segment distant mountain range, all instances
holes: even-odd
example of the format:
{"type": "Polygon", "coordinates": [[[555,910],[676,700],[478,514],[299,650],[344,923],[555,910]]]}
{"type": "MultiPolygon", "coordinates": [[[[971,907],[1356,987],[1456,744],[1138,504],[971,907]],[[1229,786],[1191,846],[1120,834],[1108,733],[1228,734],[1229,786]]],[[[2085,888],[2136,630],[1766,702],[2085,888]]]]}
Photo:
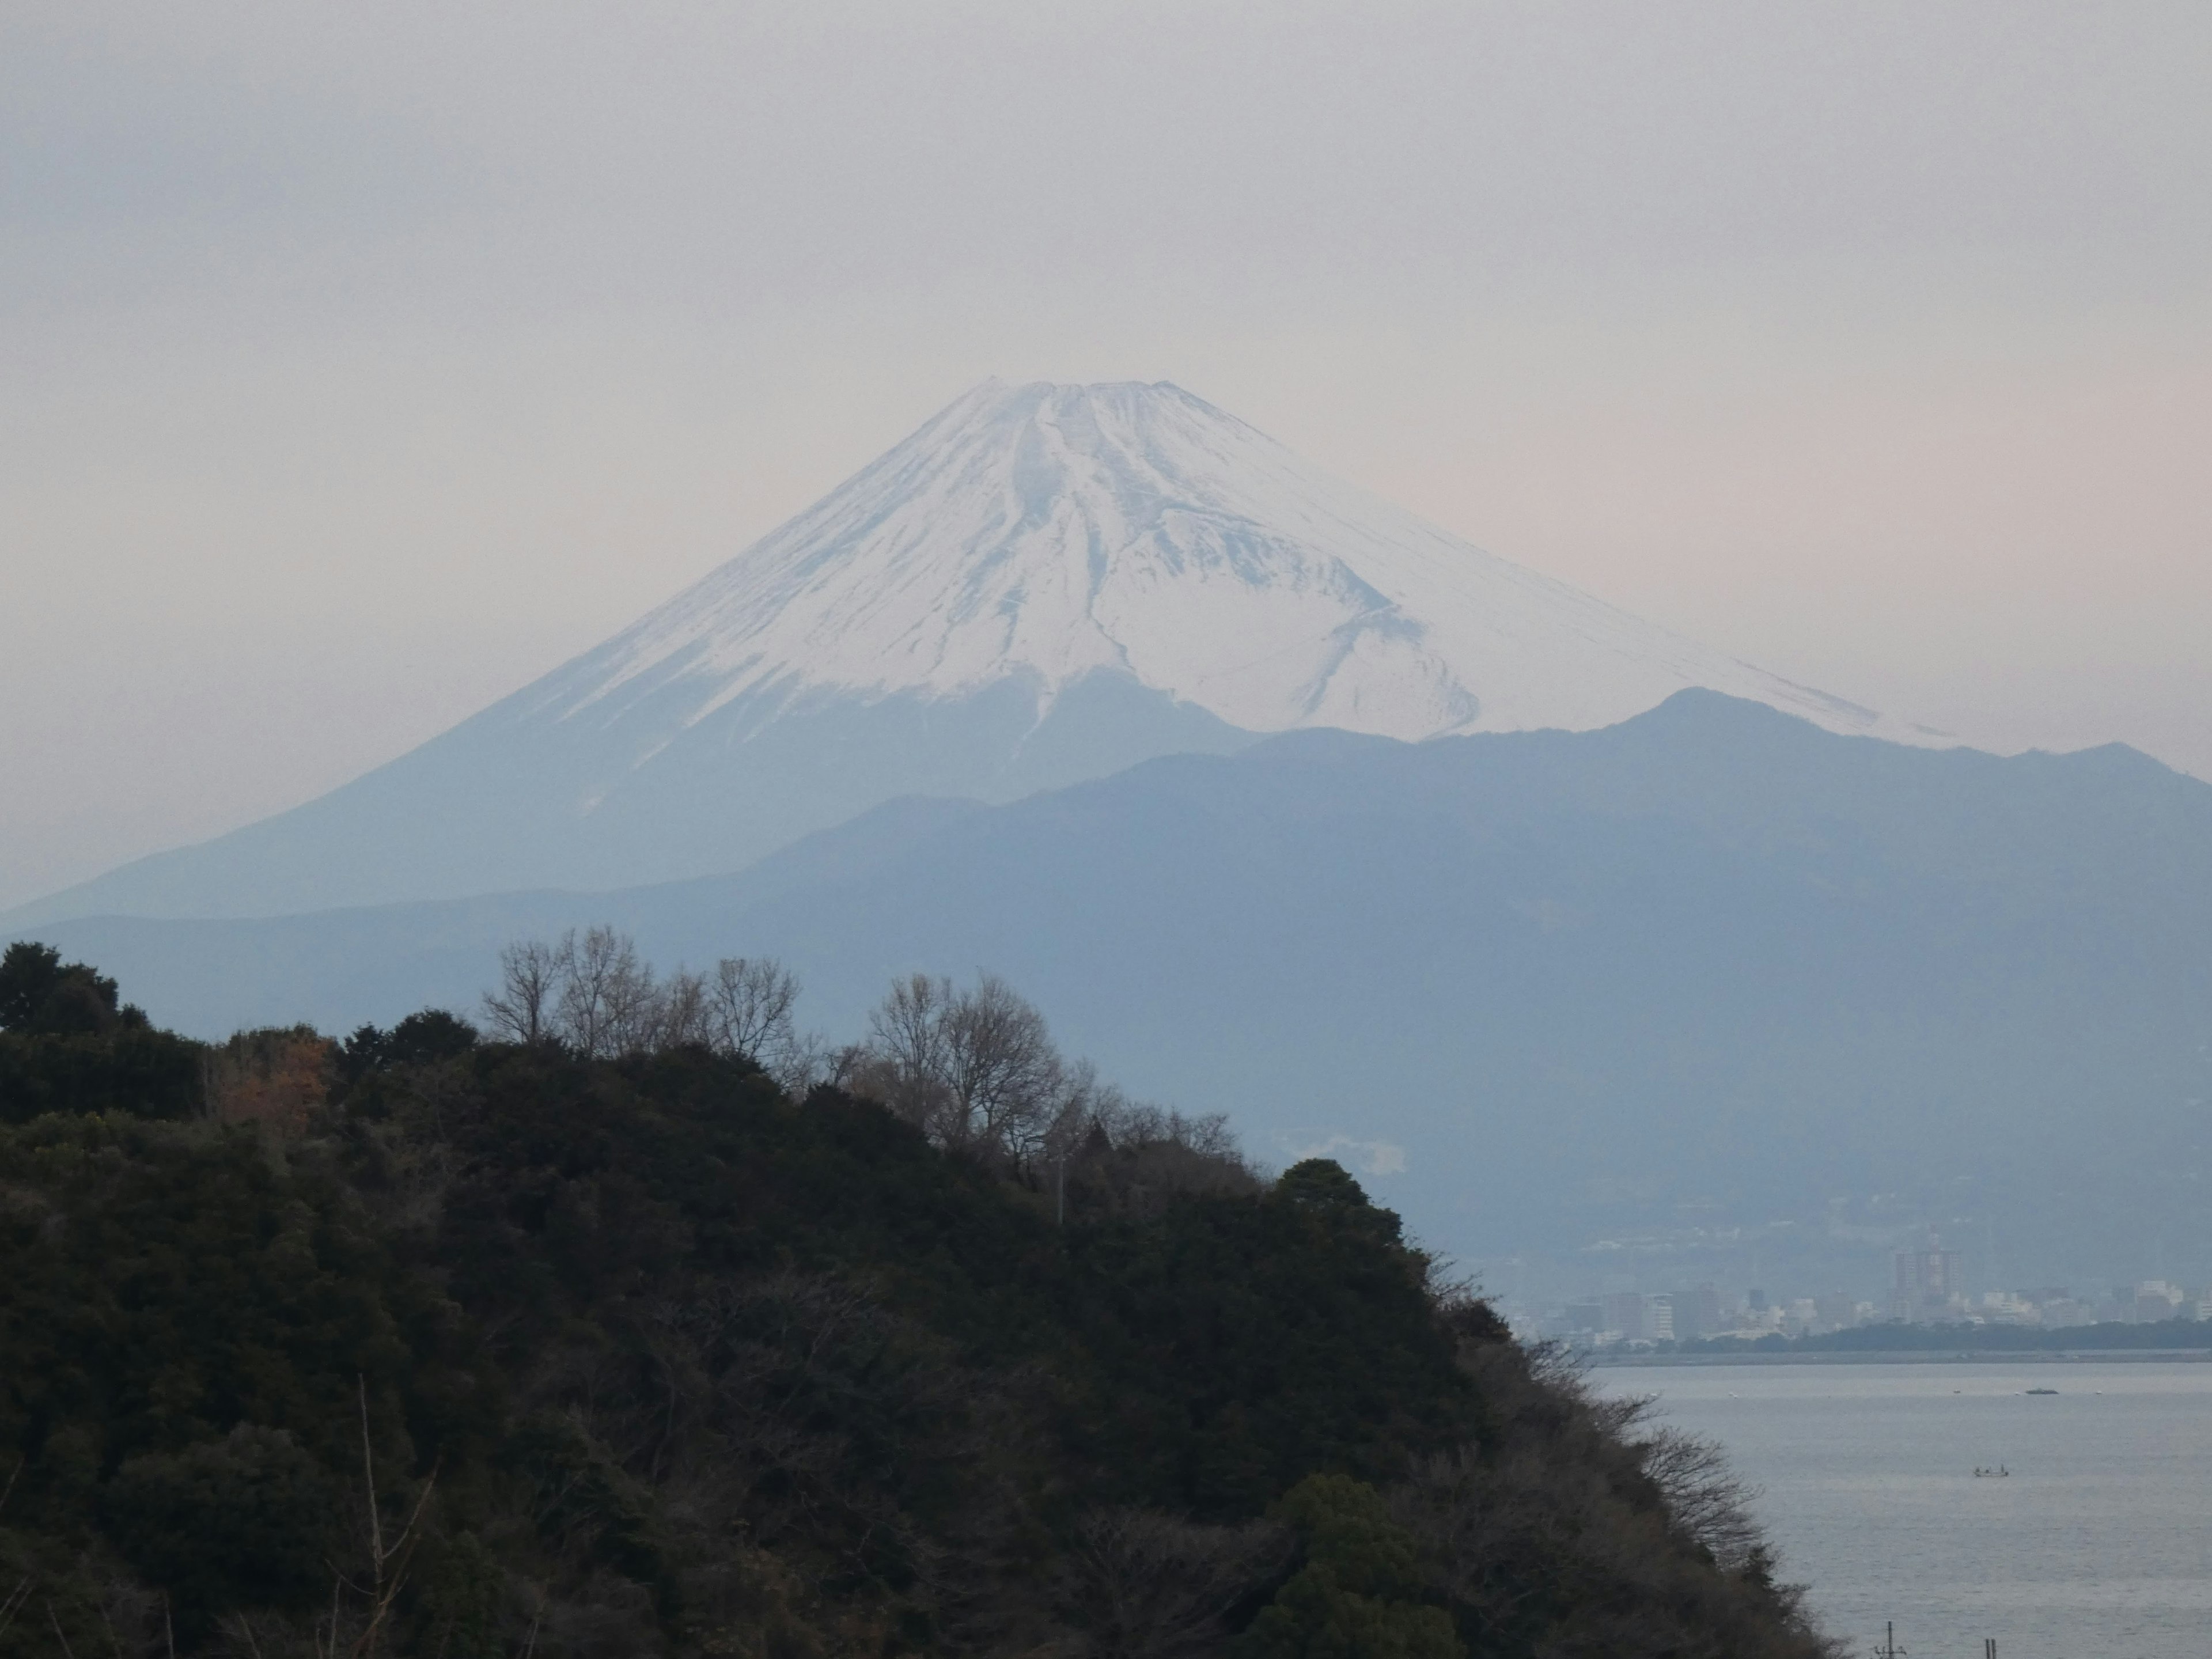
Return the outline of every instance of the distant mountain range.
{"type": "Polygon", "coordinates": [[[1745,700],[1692,690],[1606,729],[1444,736],[1418,744],[1345,731],[1296,731],[1222,755],[1173,756],[1005,805],[906,799],[801,841],[738,874],[593,895],[538,892],[254,921],[74,920],[35,930],[112,973],[161,1019],[215,1035],[242,1023],[310,1018],[330,1029],[434,1002],[470,1008],[507,939],[605,921],[629,929],[664,965],[745,952],[781,956],[805,978],[809,1020],[849,1035],[896,972],[998,970],[1045,1008],[1063,1042],[1128,1085],[1196,1109],[1227,1109],[1263,1157],[1331,1147],[1431,1243],[1477,1259],[1535,1249],[1656,1282],[1723,1262],[1819,1271],[1931,1220],[2020,1281],[2071,1274],[2206,1276],[2212,1155],[2212,788],[2122,747],[2005,758],[1846,736],[1745,700]]]}
{"type": "Polygon", "coordinates": [[[1473,732],[1607,726],[1692,686],[1762,702],[1832,730],[1926,742],[1935,735],[1779,679],[1487,554],[1319,471],[1241,422],[1170,385],[1008,386],[992,381],[967,394],[815,506],[608,641],[418,749],[316,800],[202,845],[161,853],[0,918],[18,927],[72,915],[251,916],[540,887],[607,888],[738,869],[792,842],[907,793],[1008,801],[1170,753],[1231,753],[1265,735],[1319,726],[1410,740],[1473,732]]]}

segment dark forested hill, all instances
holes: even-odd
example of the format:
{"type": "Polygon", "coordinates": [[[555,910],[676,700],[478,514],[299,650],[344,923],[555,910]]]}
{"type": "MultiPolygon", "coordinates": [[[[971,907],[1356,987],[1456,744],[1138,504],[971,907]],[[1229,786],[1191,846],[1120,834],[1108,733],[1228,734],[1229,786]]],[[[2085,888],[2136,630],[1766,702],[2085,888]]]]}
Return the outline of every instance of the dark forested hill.
{"type": "Polygon", "coordinates": [[[1219,1146],[1152,1144],[1133,1118],[1097,1119],[1048,1184],[1033,1162],[945,1149],[887,1109],[825,1086],[793,1101],[744,1058],[690,1046],[593,1061],[550,1044],[497,1046],[435,1014],[332,1043],[304,1029],[256,1033],[197,1054],[186,1096],[125,1086],[0,1126],[0,1654],[18,1656],[740,1654],[773,1659],[940,1654],[1453,1659],[1462,1655],[1817,1654],[1708,1455],[1589,1400],[1543,1357],[1517,1349],[1481,1303],[1449,1291],[1342,1168],[1316,1159],[1264,1182],[1219,1146]]]}

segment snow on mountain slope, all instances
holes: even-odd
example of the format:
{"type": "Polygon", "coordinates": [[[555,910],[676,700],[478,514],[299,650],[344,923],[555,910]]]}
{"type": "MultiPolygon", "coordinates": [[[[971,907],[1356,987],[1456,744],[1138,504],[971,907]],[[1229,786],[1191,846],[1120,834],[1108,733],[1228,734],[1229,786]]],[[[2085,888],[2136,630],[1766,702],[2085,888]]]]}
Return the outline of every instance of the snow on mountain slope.
{"type": "Polygon", "coordinates": [[[1449,732],[1613,724],[1693,684],[1771,703],[1833,730],[1896,735],[1873,713],[1796,685],[1633,618],[1575,589],[1497,558],[1316,469],[1255,429],[1171,385],[1008,386],[980,386],[834,493],[549,683],[542,708],[567,717],[680,665],[694,721],[751,692],[783,699],[811,689],[956,699],[1009,678],[1035,684],[1042,704],[1089,673],[1116,671],[1251,732],[1328,726],[1414,740],[1449,732]]]}
{"type": "Polygon", "coordinates": [[[9,925],[87,914],[234,917],[547,887],[611,888],[738,868],[800,837],[905,794],[1011,799],[1177,752],[1231,752],[1268,733],[1320,726],[1413,741],[1453,732],[1612,725],[1694,685],[1769,704],[1832,730],[1925,741],[1925,735],[1709,650],[1474,547],[1311,466],[1255,430],[1170,385],[1005,386],[977,387],[807,511],[604,644],[404,757],[316,800],[201,846],[155,855],[12,914],[9,925]]]}

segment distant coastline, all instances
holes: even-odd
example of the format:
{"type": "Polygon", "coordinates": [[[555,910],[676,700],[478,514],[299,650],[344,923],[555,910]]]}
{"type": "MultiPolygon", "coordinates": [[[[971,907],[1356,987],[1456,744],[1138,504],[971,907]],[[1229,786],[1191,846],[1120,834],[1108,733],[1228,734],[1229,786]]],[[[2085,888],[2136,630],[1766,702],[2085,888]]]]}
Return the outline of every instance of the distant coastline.
{"type": "Polygon", "coordinates": [[[1772,1334],[1753,1341],[1708,1339],[1641,1347],[1614,1346],[1591,1352],[1590,1362],[1597,1365],[1677,1365],[1972,1362],[1998,1358],[2047,1361],[2212,1361],[2212,1322],[2176,1320],[2142,1324],[2106,1323],[2051,1329],[2018,1326],[1883,1324],[1793,1339],[1772,1334]]]}

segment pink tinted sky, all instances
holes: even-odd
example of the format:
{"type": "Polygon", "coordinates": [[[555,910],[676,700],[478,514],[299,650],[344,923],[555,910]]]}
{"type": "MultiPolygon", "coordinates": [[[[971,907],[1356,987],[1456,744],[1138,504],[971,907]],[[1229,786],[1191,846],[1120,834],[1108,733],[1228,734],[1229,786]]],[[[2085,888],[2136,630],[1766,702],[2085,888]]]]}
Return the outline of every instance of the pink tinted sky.
{"type": "Polygon", "coordinates": [[[1510,5],[821,4],[732,9],[586,3],[441,8],[398,0],[376,9],[12,5],[0,27],[0,905],[297,802],[401,751],[617,628],[825,489],[978,378],[1171,379],[1476,542],[1796,678],[2003,749],[2124,740],[2212,778],[2212,495],[2203,482],[2212,398],[2212,10],[2197,5],[1510,5]]]}

